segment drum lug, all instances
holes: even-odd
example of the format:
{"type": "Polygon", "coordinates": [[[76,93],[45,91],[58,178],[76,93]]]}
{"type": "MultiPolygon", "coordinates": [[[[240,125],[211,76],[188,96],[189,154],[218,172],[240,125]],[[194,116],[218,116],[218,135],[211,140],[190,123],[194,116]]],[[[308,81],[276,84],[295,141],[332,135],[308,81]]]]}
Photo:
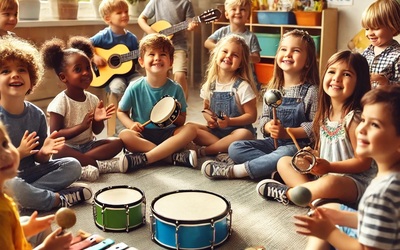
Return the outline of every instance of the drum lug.
{"type": "Polygon", "coordinates": [[[232,231],[232,226],[231,228],[232,220],[232,212],[233,212],[231,208],[229,211],[229,217],[228,221],[229,223],[228,227],[229,235],[231,235],[232,231]]]}
{"type": "Polygon", "coordinates": [[[126,231],[128,234],[129,230],[130,217],[129,210],[129,205],[125,205],[126,219],[126,231]]]}
{"type": "Polygon", "coordinates": [[[151,235],[153,241],[155,238],[155,220],[153,215],[151,213],[149,217],[150,223],[151,235]]]}
{"type": "Polygon", "coordinates": [[[216,238],[216,229],[214,224],[214,220],[212,218],[211,222],[211,226],[213,234],[212,232],[212,234],[213,236],[211,244],[211,249],[214,249],[214,246],[216,238]]]}
{"type": "Polygon", "coordinates": [[[178,221],[175,222],[176,226],[175,235],[176,244],[176,248],[177,250],[181,249],[179,247],[178,235],[179,229],[180,226],[178,221]]]}
{"type": "Polygon", "coordinates": [[[101,212],[102,216],[102,223],[103,221],[102,230],[105,231],[106,230],[105,225],[106,224],[105,221],[105,215],[104,210],[105,212],[105,207],[103,204],[102,206],[101,212]]]}

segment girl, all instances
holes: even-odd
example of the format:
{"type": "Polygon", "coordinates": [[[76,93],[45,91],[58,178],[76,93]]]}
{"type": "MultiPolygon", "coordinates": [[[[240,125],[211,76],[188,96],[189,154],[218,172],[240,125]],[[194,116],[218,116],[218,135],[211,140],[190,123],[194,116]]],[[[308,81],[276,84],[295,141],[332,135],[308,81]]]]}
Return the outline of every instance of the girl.
{"type": "Polygon", "coordinates": [[[91,59],[93,56],[93,48],[89,40],[83,37],[72,37],[68,42],[68,48],[66,48],[64,41],[55,38],[44,43],[41,49],[42,58],[46,67],[53,68],[59,78],[66,86],[66,90],[59,93],[49,105],[47,109],[50,115],[50,132],[57,131],[62,136],[66,138],[66,143],[58,153],[53,157],[58,158],[69,156],[76,158],[83,165],[81,180],[93,181],[97,179],[100,173],[117,172],[126,172],[127,166],[123,164],[123,161],[113,157],[121,151],[123,146],[122,142],[119,138],[96,140],[92,134],[99,134],[104,128],[104,120],[108,119],[115,112],[115,108],[112,104],[105,108],[102,102],[94,95],[84,90],[89,87],[92,80],[91,59]]]}
{"type": "Polygon", "coordinates": [[[0,37],[6,35],[10,35],[14,36],[16,35],[12,31],[16,26],[18,22],[18,14],[19,4],[17,0],[2,0],[0,3],[0,37]]]}
{"type": "MultiPolygon", "coordinates": [[[[51,223],[54,219],[54,215],[50,215],[42,218],[37,218],[37,212],[34,212],[27,222],[28,223],[21,224],[17,207],[13,199],[4,192],[4,182],[17,176],[20,159],[19,151],[15,148],[11,142],[3,124],[0,122],[0,191],[0,232],[1,230],[0,244],[3,249],[19,249],[23,250],[32,248],[26,237],[37,235],[38,239],[50,230],[51,223]]],[[[62,228],[59,228],[48,235],[42,243],[38,242],[31,242],[35,244],[41,244],[36,249],[67,249],[69,246],[72,239],[71,233],[60,235],[62,228]]]]}
{"type": "Polygon", "coordinates": [[[249,58],[249,49],[244,39],[237,35],[231,35],[227,36],[220,40],[214,49],[211,54],[207,72],[208,72],[206,81],[202,87],[200,95],[203,100],[203,115],[208,125],[195,124],[197,128],[197,136],[194,141],[198,145],[202,146],[198,151],[198,156],[214,155],[220,152],[227,152],[228,146],[234,141],[242,139],[250,139],[254,138],[254,129],[251,124],[255,122],[257,115],[255,87],[254,87],[249,58]]]}
{"type": "Polygon", "coordinates": [[[228,178],[241,178],[249,176],[253,179],[268,176],[276,169],[276,165],[279,159],[283,156],[291,156],[297,151],[295,146],[284,128],[291,127],[294,135],[300,139],[301,146],[309,144],[312,133],[311,126],[317,105],[317,85],[319,80],[316,59],[316,51],[314,42],[310,35],[306,32],[297,29],[284,34],[280,42],[275,61],[274,74],[273,78],[268,86],[269,89],[279,89],[283,94],[282,104],[276,109],[279,120],[276,124],[272,118],[272,109],[264,103],[262,116],[260,121],[261,131],[266,139],[262,140],[246,140],[233,142],[229,147],[229,158],[222,161],[205,161],[202,167],[202,173],[207,177],[211,179],[228,178]],[[278,139],[278,148],[274,148],[274,139],[278,139]],[[235,166],[233,162],[237,163],[235,166]]]}
{"type": "Polygon", "coordinates": [[[291,164],[291,157],[283,157],[278,163],[278,173],[286,185],[282,184],[275,180],[264,180],[258,183],[257,190],[260,195],[268,199],[275,199],[287,205],[291,196],[291,187],[300,185],[309,189],[312,194],[312,200],[319,198],[339,199],[347,203],[354,203],[358,202],[370,181],[376,175],[376,166],[371,163],[371,159],[359,157],[354,151],[356,144],[355,129],[358,124],[361,105],[360,101],[363,95],[371,89],[368,71],[368,63],[362,55],[348,51],[343,51],[335,54],[328,60],[322,83],[319,88],[319,107],[313,125],[313,131],[317,140],[316,147],[320,154],[315,165],[310,174],[301,174],[295,171],[291,164]]]}

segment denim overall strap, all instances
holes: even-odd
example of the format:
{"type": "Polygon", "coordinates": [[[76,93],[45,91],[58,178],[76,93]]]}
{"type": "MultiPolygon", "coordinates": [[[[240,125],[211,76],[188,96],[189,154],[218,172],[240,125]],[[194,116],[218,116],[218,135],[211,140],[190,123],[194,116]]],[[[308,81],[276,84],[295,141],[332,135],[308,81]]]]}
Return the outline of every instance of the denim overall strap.
{"type": "Polygon", "coordinates": [[[236,101],[236,95],[237,89],[242,81],[242,79],[238,78],[234,83],[232,87],[231,91],[215,91],[215,83],[210,84],[210,107],[211,111],[212,111],[218,115],[224,114],[230,117],[236,117],[241,115],[242,113],[238,106],[237,102],[236,101]]]}

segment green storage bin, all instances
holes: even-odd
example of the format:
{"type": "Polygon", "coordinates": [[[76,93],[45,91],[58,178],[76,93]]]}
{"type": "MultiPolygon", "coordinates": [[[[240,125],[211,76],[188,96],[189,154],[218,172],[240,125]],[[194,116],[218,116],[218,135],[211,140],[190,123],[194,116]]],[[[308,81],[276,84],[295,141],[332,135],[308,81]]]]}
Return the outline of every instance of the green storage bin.
{"type": "Polygon", "coordinates": [[[256,35],[262,51],[260,53],[261,56],[275,56],[277,49],[279,45],[280,39],[280,34],[259,33],[258,33],[256,33],[256,35]]]}
{"type": "Polygon", "coordinates": [[[315,45],[316,49],[316,53],[319,54],[320,50],[320,35],[311,35],[312,39],[313,38],[315,45]]]}

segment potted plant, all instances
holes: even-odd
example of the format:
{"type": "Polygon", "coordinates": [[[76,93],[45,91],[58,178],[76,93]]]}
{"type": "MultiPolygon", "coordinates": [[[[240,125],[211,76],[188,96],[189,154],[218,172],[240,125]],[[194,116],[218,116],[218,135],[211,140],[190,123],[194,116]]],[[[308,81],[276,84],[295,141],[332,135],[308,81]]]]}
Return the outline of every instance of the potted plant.
{"type": "Polygon", "coordinates": [[[78,9],[78,0],[57,0],[59,19],[62,20],[73,20],[77,19],[78,9]]]}

